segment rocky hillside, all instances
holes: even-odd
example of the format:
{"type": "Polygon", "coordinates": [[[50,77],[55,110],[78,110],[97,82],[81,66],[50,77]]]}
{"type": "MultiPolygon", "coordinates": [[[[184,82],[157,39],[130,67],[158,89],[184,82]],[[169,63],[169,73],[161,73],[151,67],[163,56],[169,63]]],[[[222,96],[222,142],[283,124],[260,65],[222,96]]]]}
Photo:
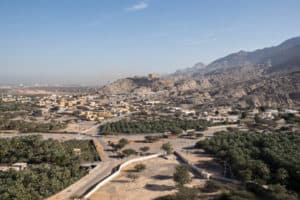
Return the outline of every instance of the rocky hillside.
{"type": "Polygon", "coordinates": [[[147,78],[148,77],[132,77],[134,78],[130,78],[120,79],[112,83],[105,86],[101,89],[104,93],[109,94],[125,94],[135,92],[135,90],[143,90],[143,89],[147,90],[151,89],[153,85],[156,80],[152,80],[147,78]]]}
{"type": "Polygon", "coordinates": [[[277,46],[261,49],[251,52],[241,51],[237,53],[234,53],[222,58],[218,59],[195,73],[194,76],[207,74],[208,73],[222,71],[233,68],[239,67],[252,66],[257,66],[270,68],[265,72],[269,73],[274,72],[282,72],[280,71],[289,72],[294,71],[300,69],[300,37],[296,37],[298,38],[293,38],[288,40],[277,46]]]}
{"type": "Polygon", "coordinates": [[[213,99],[217,100],[219,98],[224,102],[226,98],[230,102],[236,102],[244,105],[248,105],[289,106],[294,106],[300,104],[300,47],[300,36],[286,41],[277,46],[258,50],[251,52],[241,51],[237,53],[231,54],[223,58],[216,60],[204,68],[194,73],[192,77],[197,80],[206,80],[211,86],[211,92],[213,99]]]}
{"type": "Polygon", "coordinates": [[[262,105],[277,106],[291,106],[300,105],[300,37],[288,40],[277,46],[262,49],[251,52],[241,51],[216,60],[207,66],[199,62],[193,67],[178,71],[166,77],[152,79],[148,77],[138,77],[122,79],[117,81],[102,88],[102,91],[109,94],[115,94],[134,93],[139,94],[154,93],[160,91],[170,92],[173,100],[177,98],[181,101],[186,101],[185,98],[189,95],[190,102],[202,104],[204,103],[215,104],[230,104],[234,103],[243,106],[258,106],[262,105]]]}
{"type": "Polygon", "coordinates": [[[179,70],[178,70],[174,73],[169,76],[177,77],[175,76],[181,76],[185,77],[187,76],[191,76],[201,70],[207,67],[206,66],[204,63],[200,62],[198,63],[197,63],[193,66],[192,67],[179,70]]]}

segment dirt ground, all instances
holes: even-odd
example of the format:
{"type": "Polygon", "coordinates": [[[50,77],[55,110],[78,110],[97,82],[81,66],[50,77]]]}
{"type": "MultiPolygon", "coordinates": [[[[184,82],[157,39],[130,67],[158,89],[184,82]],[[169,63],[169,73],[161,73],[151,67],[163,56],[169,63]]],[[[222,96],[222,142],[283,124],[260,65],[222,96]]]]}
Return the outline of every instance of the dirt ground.
{"type": "Polygon", "coordinates": [[[170,142],[175,150],[178,150],[183,148],[184,147],[189,147],[194,146],[194,144],[198,141],[196,140],[186,139],[180,138],[176,138],[160,139],[159,141],[152,143],[145,143],[143,138],[147,135],[125,135],[109,136],[105,136],[101,137],[104,142],[108,144],[110,142],[115,143],[116,145],[121,138],[125,138],[131,142],[123,148],[126,149],[131,148],[139,152],[140,147],[148,146],[150,148],[148,152],[146,153],[157,153],[162,151],[161,147],[163,143],[170,142]]]}
{"type": "Polygon", "coordinates": [[[9,138],[21,136],[37,135],[41,135],[43,139],[51,139],[49,138],[56,140],[63,141],[75,139],[78,140],[82,140],[89,139],[91,138],[81,135],[75,134],[71,134],[53,133],[25,133],[21,134],[17,133],[13,133],[9,134],[8,133],[4,134],[0,134],[0,138],[9,138]]]}
{"type": "MultiPolygon", "coordinates": [[[[176,167],[179,163],[176,158],[167,160],[160,157],[141,162],[146,165],[146,169],[140,173],[134,172],[134,165],[139,163],[135,163],[123,170],[121,174],[115,179],[104,186],[94,193],[90,198],[90,200],[135,200],[140,199],[147,200],[151,200],[161,196],[168,195],[176,192],[175,185],[172,177],[176,167]],[[131,181],[126,175],[131,172],[137,173],[139,177],[135,181],[131,181]]],[[[192,183],[186,186],[192,186],[203,187],[206,181],[207,180],[196,178],[191,174],[193,178],[192,183]]]]}
{"type": "Polygon", "coordinates": [[[211,174],[215,176],[222,176],[222,171],[223,173],[222,166],[218,163],[216,162],[213,156],[206,153],[202,150],[194,149],[192,150],[186,151],[182,151],[183,155],[191,162],[196,165],[199,169],[202,169],[211,174]]]}
{"type": "Polygon", "coordinates": [[[235,128],[242,128],[240,127],[236,124],[230,124],[228,125],[221,125],[208,127],[208,129],[204,131],[203,132],[204,136],[207,137],[211,137],[215,134],[214,133],[221,131],[226,131],[228,127],[235,128]]]}
{"type": "Polygon", "coordinates": [[[73,122],[68,124],[67,128],[62,131],[73,132],[81,132],[90,128],[94,126],[95,126],[95,122],[91,121],[80,121],[76,122],[73,122]]]}

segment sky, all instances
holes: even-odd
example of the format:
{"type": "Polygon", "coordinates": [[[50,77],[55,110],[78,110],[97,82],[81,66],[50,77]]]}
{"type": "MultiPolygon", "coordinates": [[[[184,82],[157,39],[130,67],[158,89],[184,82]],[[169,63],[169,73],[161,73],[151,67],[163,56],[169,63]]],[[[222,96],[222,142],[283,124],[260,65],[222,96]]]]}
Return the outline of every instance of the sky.
{"type": "Polygon", "coordinates": [[[72,84],[95,85],[104,84],[119,78],[136,75],[145,75],[152,72],[165,74],[184,68],[193,66],[197,62],[209,63],[215,59],[240,50],[250,51],[255,49],[276,45],[291,37],[300,36],[300,0],[294,0],[133,0],[0,0],[0,84],[40,83],[57,84],[72,84]]]}

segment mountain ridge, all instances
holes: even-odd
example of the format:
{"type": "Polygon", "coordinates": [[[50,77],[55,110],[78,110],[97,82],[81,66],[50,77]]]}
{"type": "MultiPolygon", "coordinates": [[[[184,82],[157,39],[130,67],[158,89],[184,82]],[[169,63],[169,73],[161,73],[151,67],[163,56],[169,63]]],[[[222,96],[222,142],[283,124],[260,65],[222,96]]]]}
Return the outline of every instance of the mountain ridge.
{"type": "Polygon", "coordinates": [[[241,106],[263,106],[261,105],[274,106],[283,105],[289,107],[289,106],[300,105],[300,37],[296,37],[291,39],[287,40],[276,46],[264,48],[249,52],[241,51],[226,56],[218,59],[207,65],[201,63],[197,63],[192,67],[178,71],[170,75],[154,79],[147,77],[137,77],[121,79],[103,87],[101,91],[108,94],[128,94],[133,93],[139,95],[161,95],[165,98],[174,101],[181,101],[188,95],[191,102],[203,104],[241,104],[241,106]]]}
{"type": "MultiPolygon", "coordinates": [[[[298,60],[300,53],[300,37],[294,37],[283,42],[276,46],[259,49],[252,51],[244,51],[242,50],[238,52],[230,54],[224,57],[217,59],[209,64],[202,70],[197,73],[204,74],[212,71],[221,69],[223,70],[229,68],[239,67],[247,65],[267,65],[270,67],[277,67],[278,71],[279,66],[285,63],[289,60],[298,60]]],[[[272,72],[272,70],[269,71],[272,72]]]]}

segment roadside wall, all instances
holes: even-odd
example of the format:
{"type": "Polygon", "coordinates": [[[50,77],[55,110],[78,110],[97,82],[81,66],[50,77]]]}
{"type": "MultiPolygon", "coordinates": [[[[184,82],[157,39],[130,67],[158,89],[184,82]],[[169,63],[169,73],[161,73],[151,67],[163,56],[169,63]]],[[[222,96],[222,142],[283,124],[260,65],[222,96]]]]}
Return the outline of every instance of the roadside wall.
{"type": "Polygon", "coordinates": [[[155,154],[147,156],[137,158],[129,160],[120,165],[117,171],[116,171],[111,175],[102,181],[92,189],[89,193],[85,195],[83,199],[87,199],[86,200],[94,193],[103,186],[118,176],[122,170],[124,168],[133,163],[142,161],[150,159],[161,156],[163,154],[161,153],[157,153],[159,154],[155,154]]]}
{"type": "Polygon", "coordinates": [[[102,146],[98,140],[94,138],[92,141],[94,146],[95,146],[95,148],[101,161],[103,161],[104,157],[105,157],[105,153],[102,146]]]}
{"type": "Polygon", "coordinates": [[[194,163],[188,161],[182,154],[176,151],[173,153],[186,164],[190,167],[191,170],[202,178],[209,179],[214,179],[219,181],[232,183],[236,184],[240,184],[240,182],[236,180],[219,176],[216,176],[204,170],[199,168],[193,164],[194,163]]]}
{"type": "Polygon", "coordinates": [[[63,197],[66,195],[64,194],[68,193],[68,191],[75,187],[77,187],[82,182],[90,181],[89,180],[89,178],[91,174],[95,173],[95,171],[100,170],[101,165],[99,165],[94,168],[87,174],[78,180],[74,183],[70,185],[66,188],[65,188],[57,193],[45,199],[48,200],[58,200],[67,199],[63,197]]]}
{"type": "Polygon", "coordinates": [[[189,166],[191,170],[202,178],[209,179],[210,179],[212,175],[204,170],[202,170],[197,167],[192,163],[187,160],[189,159],[187,159],[180,153],[176,151],[173,153],[186,164],[189,166]]]}

